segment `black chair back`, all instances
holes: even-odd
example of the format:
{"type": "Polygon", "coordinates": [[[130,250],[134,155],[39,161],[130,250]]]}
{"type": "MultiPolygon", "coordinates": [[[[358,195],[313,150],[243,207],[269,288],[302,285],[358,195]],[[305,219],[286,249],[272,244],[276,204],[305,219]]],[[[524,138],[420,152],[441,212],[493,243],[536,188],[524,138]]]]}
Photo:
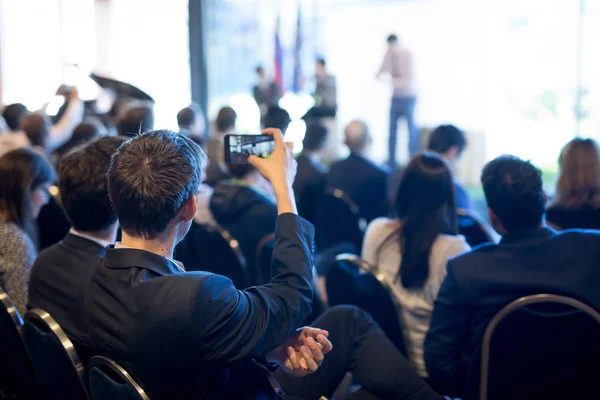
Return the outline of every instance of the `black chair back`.
{"type": "Polygon", "coordinates": [[[483,338],[480,369],[477,362],[472,367],[467,379],[467,393],[464,398],[477,398],[477,387],[480,400],[503,399],[519,400],[532,399],[600,399],[600,387],[596,381],[600,367],[600,314],[582,302],[568,297],[548,294],[541,294],[521,298],[511,303],[498,312],[488,325],[483,338]]]}
{"type": "Polygon", "coordinates": [[[317,210],[316,227],[318,232],[317,236],[319,241],[318,245],[320,249],[326,249],[344,243],[353,243],[356,247],[361,250],[364,233],[367,226],[367,220],[361,216],[359,208],[349,196],[339,189],[329,189],[320,199],[317,206],[317,210]]]}
{"type": "Polygon", "coordinates": [[[92,400],[150,400],[143,389],[131,376],[127,371],[114,361],[106,357],[100,356],[94,356],[91,360],[89,366],[89,387],[92,400]]]}
{"type": "Polygon", "coordinates": [[[401,308],[392,295],[389,287],[385,280],[378,278],[373,267],[357,256],[348,254],[342,254],[337,257],[332,265],[327,268],[326,279],[327,294],[330,306],[345,304],[354,305],[370,313],[394,345],[405,355],[407,354],[403,330],[399,316],[401,308]]]}
{"type": "Polygon", "coordinates": [[[174,257],[183,263],[187,271],[207,271],[225,276],[232,280],[236,287],[242,289],[250,286],[250,282],[247,269],[246,260],[241,251],[238,241],[233,238],[225,229],[217,225],[203,225],[192,223],[189,231],[185,238],[176,246],[174,257]]]}
{"type": "Polygon", "coordinates": [[[20,332],[23,325],[23,321],[19,313],[6,292],[0,286],[0,388],[5,394],[24,400],[36,400],[40,398],[40,394],[31,363],[24,344],[21,337],[20,332]]]}
{"type": "Polygon", "coordinates": [[[255,265],[257,270],[255,273],[255,284],[260,285],[268,283],[271,276],[271,267],[272,259],[275,243],[275,233],[271,233],[264,236],[257,245],[255,265]]]}
{"type": "Polygon", "coordinates": [[[85,370],[79,358],[71,341],[49,313],[41,309],[34,309],[27,312],[25,316],[25,321],[22,332],[23,339],[31,359],[37,380],[44,397],[50,399],[77,400],[84,400],[88,399],[84,381],[85,370]]]}
{"type": "Polygon", "coordinates": [[[464,209],[457,209],[457,218],[459,233],[464,236],[468,244],[472,247],[486,243],[492,243],[493,239],[490,233],[491,228],[475,215],[464,209]]]}

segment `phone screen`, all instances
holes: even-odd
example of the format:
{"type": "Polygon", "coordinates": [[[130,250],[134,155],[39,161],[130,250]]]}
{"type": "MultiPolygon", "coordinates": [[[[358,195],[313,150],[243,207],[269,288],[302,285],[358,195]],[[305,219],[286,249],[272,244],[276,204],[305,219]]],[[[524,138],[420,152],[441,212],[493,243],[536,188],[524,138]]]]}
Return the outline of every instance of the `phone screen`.
{"type": "Polygon", "coordinates": [[[249,155],[255,155],[262,158],[266,158],[274,151],[275,143],[272,136],[264,135],[225,135],[225,162],[232,164],[247,164],[249,155]]]}

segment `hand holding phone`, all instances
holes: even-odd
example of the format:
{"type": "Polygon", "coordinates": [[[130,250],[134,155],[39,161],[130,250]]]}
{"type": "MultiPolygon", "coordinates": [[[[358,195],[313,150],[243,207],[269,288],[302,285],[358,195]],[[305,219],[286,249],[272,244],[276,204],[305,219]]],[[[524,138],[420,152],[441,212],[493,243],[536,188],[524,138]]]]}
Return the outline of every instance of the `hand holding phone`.
{"type": "Polygon", "coordinates": [[[266,158],[275,150],[275,141],[273,136],[265,135],[236,135],[230,134],[225,136],[225,162],[229,164],[248,164],[248,158],[252,155],[262,158],[266,158]]]}

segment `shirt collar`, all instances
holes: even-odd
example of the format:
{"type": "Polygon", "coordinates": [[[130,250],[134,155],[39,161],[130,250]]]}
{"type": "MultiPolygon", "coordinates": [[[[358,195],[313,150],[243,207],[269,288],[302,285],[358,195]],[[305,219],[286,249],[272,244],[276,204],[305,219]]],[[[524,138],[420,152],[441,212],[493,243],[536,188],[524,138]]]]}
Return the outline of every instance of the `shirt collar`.
{"type": "MultiPolygon", "coordinates": [[[[180,262],[167,257],[163,257],[167,260],[174,264],[179,272],[186,272],[183,263],[180,262]]],[[[135,249],[131,247],[123,245],[121,242],[116,242],[114,246],[114,249],[131,249],[138,250],[140,249],[135,249]]],[[[162,256],[157,255],[157,256],[162,257],[162,256]]],[[[139,250],[142,251],[144,250],[139,250]]]]}
{"type": "Polygon", "coordinates": [[[517,243],[530,242],[541,241],[546,240],[556,235],[558,233],[553,229],[546,226],[530,230],[509,232],[503,235],[500,244],[513,244],[517,243]]]}
{"type": "Polygon", "coordinates": [[[71,234],[91,241],[98,244],[104,248],[105,248],[111,244],[113,243],[111,242],[96,238],[78,231],[73,228],[71,228],[69,232],[71,234]]]}

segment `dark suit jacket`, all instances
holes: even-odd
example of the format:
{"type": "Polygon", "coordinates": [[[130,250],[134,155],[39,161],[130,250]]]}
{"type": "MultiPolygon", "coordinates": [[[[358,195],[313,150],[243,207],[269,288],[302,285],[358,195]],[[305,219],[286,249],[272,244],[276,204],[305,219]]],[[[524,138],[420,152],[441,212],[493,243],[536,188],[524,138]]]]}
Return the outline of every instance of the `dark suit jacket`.
{"type": "Polygon", "coordinates": [[[450,261],[447,267],[447,275],[441,287],[435,304],[430,327],[424,346],[424,357],[431,384],[439,391],[455,384],[462,385],[467,368],[478,354],[485,329],[492,318],[502,307],[522,296],[544,293],[560,294],[576,298],[600,310],[600,232],[586,231],[565,231],[558,234],[550,228],[540,228],[530,231],[505,234],[498,245],[483,245],[450,261]]]}
{"type": "Polygon", "coordinates": [[[69,233],[62,241],[48,248],[39,254],[32,268],[29,286],[28,308],[41,308],[48,312],[57,322],[74,343],[80,356],[85,359],[91,343],[87,330],[84,309],[84,296],[91,279],[94,270],[100,263],[105,253],[105,248],[99,244],[87,239],[69,233]]]}
{"type": "Polygon", "coordinates": [[[326,181],[327,187],[332,189],[336,188],[340,189],[352,199],[358,206],[361,214],[368,222],[376,218],[387,214],[387,203],[386,194],[388,170],[378,166],[369,160],[353,153],[347,159],[335,162],[331,167],[326,181]]]}
{"type": "Polygon", "coordinates": [[[314,163],[310,158],[305,155],[301,154],[297,157],[297,172],[293,186],[299,213],[303,217],[315,225],[316,211],[316,205],[319,198],[324,192],[327,173],[326,168],[322,165],[314,163]]]}
{"type": "Polygon", "coordinates": [[[278,216],[273,264],[274,275],[268,285],[238,291],[226,277],[205,272],[179,272],[175,264],[167,258],[141,250],[108,248],[103,263],[94,273],[87,297],[86,308],[93,345],[101,352],[116,360],[136,376],[153,400],[242,398],[246,395],[258,395],[265,386],[266,381],[252,360],[263,355],[280,345],[295,331],[310,312],[313,293],[311,268],[312,262],[311,245],[314,233],[313,226],[292,213],[278,216]]]}
{"type": "Polygon", "coordinates": [[[275,203],[253,188],[241,184],[230,182],[223,182],[216,186],[211,198],[210,207],[216,222],[227,230],[239,243],[246,260],[252,284],[264,284],[268,282],[270,275],[270,271],[263,271],[260,265],[256,265],[256,251],[259,243],[263,237],[274,232],[277,218],[277,207],[275,203]]]}

